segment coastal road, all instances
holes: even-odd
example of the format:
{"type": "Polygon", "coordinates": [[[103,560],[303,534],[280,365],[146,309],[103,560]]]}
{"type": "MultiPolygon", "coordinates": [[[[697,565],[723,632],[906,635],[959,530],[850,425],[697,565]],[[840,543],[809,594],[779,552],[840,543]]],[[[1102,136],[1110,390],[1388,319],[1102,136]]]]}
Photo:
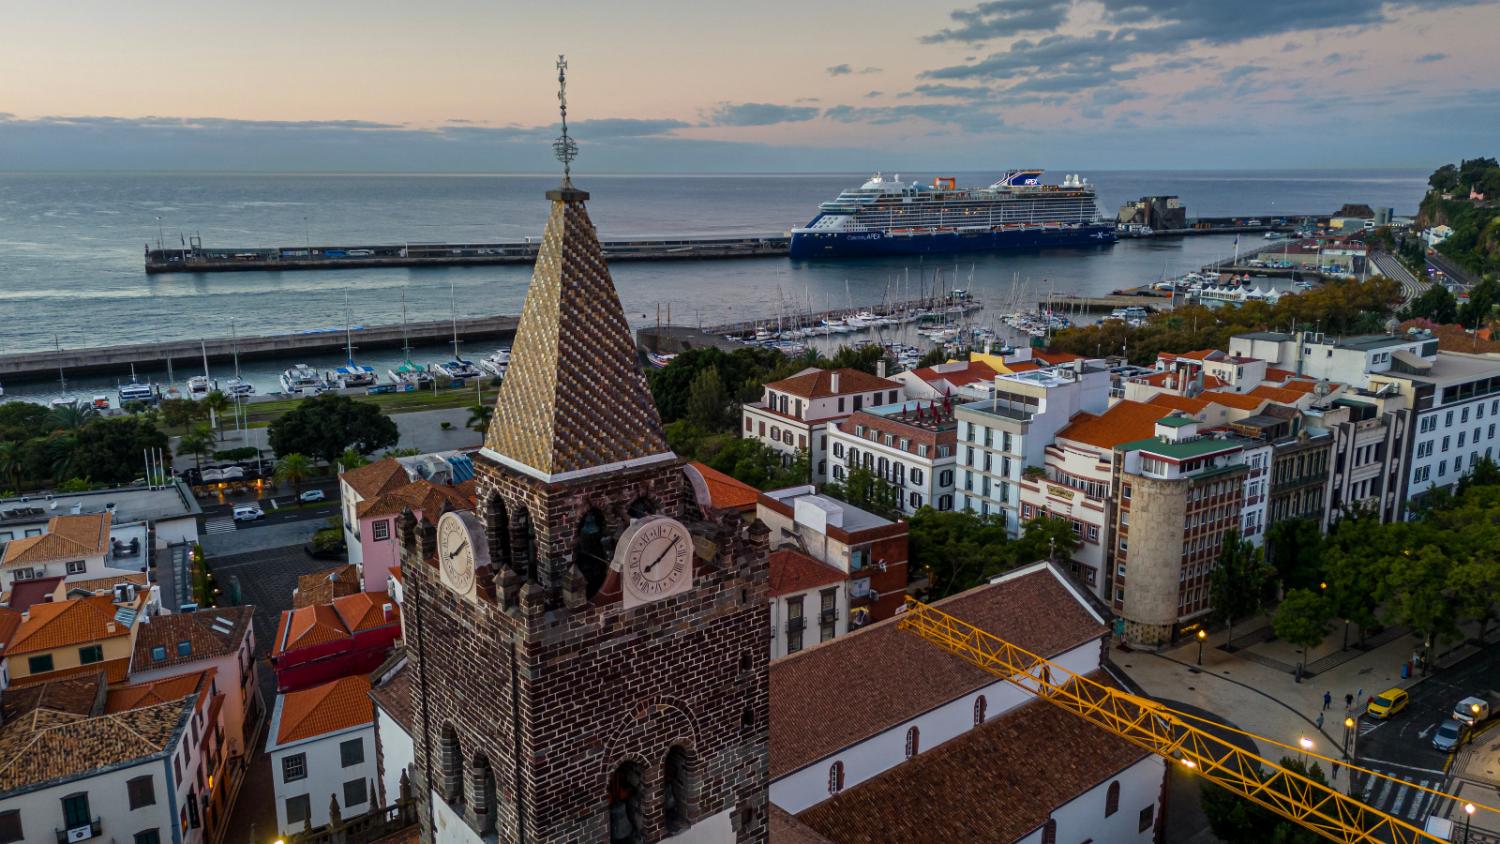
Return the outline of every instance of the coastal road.
{"type": "MultiPolygon", "coordinates": [[[[1421,825],[1429,814],[1448,814],[1447,802],[1412,786],[1448,791],[1453,754],[1436,750],[1431,743],[1433,733],[1445,721],[1455,704],[1464,697],[1497,685],[1495,678],[1500,675],[1500,649],[1490,648],[1449,669],[1437,672],[1410,689],[1411,701],[1406,710],[1385,722],[1360,719],[1356,744],[1358,765],[1378,771],[1397,780],[1376,780],[1362,785],[1369,805],[1421,825]]],[[[1365,689],[1366,695],[1378,694],[1381,689],[1365,689]]]]}
{"type": "Polygon", "coordinates": [[[1370,258],[1381,274],[1395,281],[1400,285],[1404,300],[1409,301],[1421,295],[1431,284],[1427,279],[1420,279],[1411,273],[1395,256],[1381,252],[1372,252],[1370,258]]]}

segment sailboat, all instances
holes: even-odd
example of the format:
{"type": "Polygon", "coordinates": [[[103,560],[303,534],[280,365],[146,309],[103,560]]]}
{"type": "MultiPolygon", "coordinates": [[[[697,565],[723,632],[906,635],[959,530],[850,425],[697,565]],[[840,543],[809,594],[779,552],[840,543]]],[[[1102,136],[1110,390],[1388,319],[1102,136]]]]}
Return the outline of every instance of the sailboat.
{"type": "Polygon", "coordinates": [[[187,390],[188,398],[194,400],[200,400],[207,397],[209,393],[217,389],[217,384],[210,378],[206,350],[206,341],[200,340],[200,347],[204,369],[204,374],[200,376],[192,376],[187,383],[187,390]]]}
{"type": "Polygon", "coordinates": [[[353,356],[352,333],[352,316],[349,309],[347,292],[345,298],[346,320],[346,364],[335,371],[335,378],[340,386],[347,388],[367,387],[376,384],[378,379],[374,369],[369,366],[356,363],[353,356]]]}
{"type": "Polygon", "coordinates": [[[154,403],[160,400],[154,384],[138,382],[134,364],[131,364],[131,378],[129,384],[119,385],[117,391],[117,396],[122,408],[128,402],[137,401],[149,403],[154,403]]]}
{"type": "Polygon", "coordinates": [[[411,358],[411,352],[407,327],[407,312],[405,294],[403,293],[402,304],[403,346],[403,362],[394,369],[387,372],[395,384],[413,384],[420,387],[430,384],[433,379],[431,373],[424,367],[413,362],[411,358]]]}
{"type": "Polygon", "coordinates": [[[233,319],[231,319],[231,325],[234,371],[234,377],[229,380],[226,385],[226,392],[234,396],[248,396],[254,394],[255,390],[254,386],[244,380],[241,374],[239,365],[237,341],[237,333],[233,319]]]}
{"type": "Polygon", "coordinates": [[[64,371],[61,361],[61,354],[60,341],[57,335],[54,335],[54,344],[59,357],[60,396],[49,403],[55,408],[78,407],[78,399],[69,395],[64,371]]]}
{"type": "Polygon", "coordinates": [[[454,358],[442,363],[435,364],[434,368],[441,374],[452,379],[465,379],[478,377],[482,374],[478,367],[472,362],[462,358],[457,326],[456,309],[456,294],[453,286],[450,282],[450,302],[452,315],[454,358]]]}

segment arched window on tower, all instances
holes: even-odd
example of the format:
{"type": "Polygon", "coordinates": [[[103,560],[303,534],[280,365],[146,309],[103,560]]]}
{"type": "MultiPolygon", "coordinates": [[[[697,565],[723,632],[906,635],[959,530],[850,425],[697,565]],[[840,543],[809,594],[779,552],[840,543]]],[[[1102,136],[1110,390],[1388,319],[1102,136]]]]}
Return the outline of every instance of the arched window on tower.
{"type": "Polygon", "coordinates": [[[915,724],[906,730],[905,743],[905,757],[909,759],[920,753],[920,734],[919,729],[915,724]]]}
{"type": "Polygon", "coordinates": [[[597,509],[590,509],[581,520],[574,552],[574,559],[587,584],[587,596],[592,597],[603,584],[608,572],[610,561],[606,547],[607,525],[604,515],[597,509]]]}
{"type": "Polygon", "coordinates": [[[502,567],[512,565],[512,551],[510,537],[510,521],[504,501],[497,495],[492,495],[486,503],[484,510],[487,536],[490,546],[490,555],[493,563],[502,567]]]}
{"type": "Polygon", "coordinates": [[[469,791],[467,798],[478,832],[486,834],[494,831],[496,826],[496,789],[494,775],[486,756],[481,752],[474,758],[468,781],[469,791]]]}
{"type": "Polygon", "coordinates": [[[1120,798],[1120,793],[1121,787],[1119,782],[1115,781],[1109,785],[1106,796],[1105,817],[1111,816],[1118,811],[1120,798]]]}
{"type": "Polygon", "coordinates": [[[656,514],[659,510],[657,503],[647,495],[638,496],[628,507],[627,512],[630,518],[635,519],[642,518],[647,515],[656,514]]]}
{"type": "Polygon", "coordinates": [[[440,791],[444,799],[450,803],[458,801],[463,795],[463,758],[456,731],[451,725],[444,725],[441,732],[439,748],[440,791]]]}
{"type": "Polygon", "coordinates": [[[974,726],[980,726],[985,720],[987,707],[987,701],[985,695],[980,695],[975,699],[974,706],[974,726]]]}
{"type": "Polygon", "coordinates": [[[842,761],[836,761],[830,766],[828,788],[830,794],[837,794],[842,791],[844,784],[844,766],[842,761]]]}
{"type": "Polygon", "coordinates": [[[512,524],[512,554],[513,564],[519,573],[523,574],[528,581],[535,582],[538,577],[534,530],[528,510],[524,506],[517,509],[512,524]]]}
{"type": "Polygon", "coordinates": [[[663,822],[669,835],[679,833],[691,827],[697,792],[698,791],[690,753],[681,746],[674,746],[668,751],[663,764],[662,806],[663,822]]]}
{"type": "Polygon", "coordinates": [[[643,817],[641,803],[641,793],[644,782],[640,769],[634,762],[626,761],[616,768],[609,781],[609,841],[613,844],[640,844],[644,842],[643,817]]]}

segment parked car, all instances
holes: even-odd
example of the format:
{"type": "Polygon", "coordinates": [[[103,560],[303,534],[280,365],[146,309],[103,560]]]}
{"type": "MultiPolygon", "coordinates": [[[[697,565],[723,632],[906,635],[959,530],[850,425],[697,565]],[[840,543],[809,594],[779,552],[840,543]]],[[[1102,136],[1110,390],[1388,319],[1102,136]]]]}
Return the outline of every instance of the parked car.
{"type": "Polygon", "coordinates": [[[326,500],[326,496],[323,490],[316,489],[311,489],[301,493],[298,500],[304,503],[319,502],[326,500]]]}
{"type": "Polygon", "coordinates": [[[1366,712],[1371,718],[1386,719],[1404,710],[1409,702],[1409,695],[1405,690],[1398,688],[1391,688],[1375,696],[1368,705],[1366,712]]]}
{"type": "Polygon", "coordinates": [[[234,508],[233,515],[234,522],[242,522],[255,521],[264,518],[265,514],[263,510],[256,505],[242,505],[234,508]]]}
{"type": "Polygon", "coordinates": [[[1435,733],[1432,742],[1435,749],[1444,752],[1449,752],[1457,749],[1465,738],[1468,731],[1467,725],[1455,719],[1449,719],[1441,725],[1435,733]]]}

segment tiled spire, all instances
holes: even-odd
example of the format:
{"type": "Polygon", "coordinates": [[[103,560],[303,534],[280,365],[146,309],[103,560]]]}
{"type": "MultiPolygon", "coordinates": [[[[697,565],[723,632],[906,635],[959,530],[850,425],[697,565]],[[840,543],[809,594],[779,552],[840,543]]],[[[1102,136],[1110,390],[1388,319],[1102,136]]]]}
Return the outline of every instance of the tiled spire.
{"type": "Polygon", "coordinates": [[[637,355],[636,348],[585,204],[589,194],[567,184],[547,194],[552,206],[513,346],[511,362],[498,395],[495,411],[485,442],[486,450],[514,469],[543,480],[558,481],[619,467],[670,459],[671,454],[637,355]]]}

